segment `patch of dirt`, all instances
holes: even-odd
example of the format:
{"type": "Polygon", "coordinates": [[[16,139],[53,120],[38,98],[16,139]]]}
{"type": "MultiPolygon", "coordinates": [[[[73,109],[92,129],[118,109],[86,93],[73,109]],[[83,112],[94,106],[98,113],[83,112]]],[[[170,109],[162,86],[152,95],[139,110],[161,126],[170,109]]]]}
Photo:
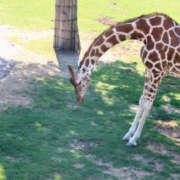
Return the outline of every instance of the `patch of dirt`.
{"type": "Polygon", "coordinates": [[[171,161],[176,164],[179,165],[180,165],[180,155],[175,153],[176,152],[168,151],[164,145],[163,144],[153,143],[155,142],[150,142],[147,147],[149,149],[153,150],[155,152],[162,154],[162,155],[173,156],[173,159],[171,161]]]}
{"type": "Polygon", "coordinates": [[[43,56],[30,51],[25,48],[10,41],[7,37],[14,35],[14,36],[18,35],[24,37],[28,36],[29,39],[36,38],[40,38],[46,34],[46,32],[42,33],[30,32],[28,35],[28,32],[22,32],[10,26],[6,25],[1,25],[0,28],[0,73],[1,80],[0,87],[0,97],[1,95],[0,104],[0,110],[4,109],[6,104],[15,105],[13,106],[21,105],[26,106],[32,103],[32,99],[31,99],[21,92],[21,90],[30,88],[30,83],[29,83],[32,79],[36,77],[40,77],[45,78],[54,75],[60,75],[64,73],[58,69],[58,64],[56,58],[52,59],[49,59],[43,56]]]}
{"type": "Polygon", "coordinates": [[[84,151],[84,152],[91,147],[99,146],[98,145],[98,143],[92,142],[86,142],[82,140],[74,140],[74,142],[70,145],[73,149],[77,150],[84,151]]]}
{"type": "Polygon", "coordinates": [[[118,22],[116,21],[112,18],[107,16],[103,17],[101,17],[97,19],[96,20],[102,24],[110,26],[114,25],[118,22]]]}
{"type": "Polygon", "coordinates": [[[156,125],[155,128],[157,130],[162,134],[168,137],[169,138],[173,139],[176,143],[176,144],[180,146],[180,130],[179,126],[180,124],[179,124],[175,121],[171,121],[167,122],[158,122],[154,125],[156,125]]]}
{"type": "Polygon", "coordinates": [[[109,174],[115,176],[119,179],[132,180],[136,179],[140,180],[146,178],[144,177],[149,176],[152,174],[147,172],[134,169],[130,169],[129,167],[122,167],[120,168],[109,168],[108,170],[104,171],[105,174],[109,174]]]}
{"type": "Polygon", "coordinates": [[[109,4],[114,7],[117,7],[119,5],[115,2],[110,2],[109,4]]]}
{"type": "Polygon", "coordinates": [[[163,164],[160,164],[158,161],[151,158],[147,158],[141,155],[135,154],[137,155],[132,156],[134,157],[132,158],[136,160],[144,163],[147,164],[151,162],[154,162],[155,169],[158,171],[162,171],[163,167],[163,164]]]}
{"type": "Polygon", "coordinates": [[[174,180],[179,180],[180,179],[180,175],[178,174],[171,174],[171,176],[173,179],[174,180]]]}
{"type": "Polygon", "coordinates": [[[162,109],[168,113],[169,114],[175,114],[176,113],[180,115],[180,109],[177,109],[171,106],[165,105],[161,107],[163,108],[162,109]]]}
{"type": "Polygon", "coordinates": [[[6,36],[13,36],[21,38],[23,42],[26,42],[30,40],[35,40],[43,38],[49,35],[53,35],[53,30],[48,30],[40,31],[34,32],[36,31],[21,31],[17,29],[16,28],[9,25],[1,25],[0,28],[0,32],[6,36]]]}
{"type": "Polygon", "coordinates": [[[149,142],[147,148],[153,150],[154,152],[161,153],[163,155],[170,155],[170,152],[168,151],[167,150],[163,144],[159,144],[154,142],[150,142],[150,144],[149,142]]]}
{"type": "Polygon", "coordinates": [[[103,171],[105,175],[106,174],[112,175],[121,180],[122,179],[130,180],[139,179],[144,179],[145,176],[149,176],[153,174],[150,173],[145,171],[134,169],[136,168],[123,167],[117,168],[113,167],[112,163],[110,162],[104,162],[101,160],[96,160],[96,157],[92,155],[86,155],[87,158],[95,163],[96,165],[106,167],[107,169],[103,171]]]}

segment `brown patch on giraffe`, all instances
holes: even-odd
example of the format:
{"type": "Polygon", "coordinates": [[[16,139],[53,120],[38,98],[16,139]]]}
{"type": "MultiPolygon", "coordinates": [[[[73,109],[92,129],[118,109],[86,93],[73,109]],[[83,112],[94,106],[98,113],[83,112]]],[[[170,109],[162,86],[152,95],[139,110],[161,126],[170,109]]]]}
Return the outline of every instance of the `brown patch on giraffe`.
{"type": "Polygon", "coordinates": [[[157,69],[162,70],[160,62],[159,64],[158,62],[155,66],[157,69]]]}
{"type": "Polygon", "coordinates": [[[171,60],[175,51],[173,48],[169,48],[168,54],[167,55],[167,59],[170,60],[171,60]]]}
{"type": "Polygon", "coordinates": [[[144,47],[142,47],[140,51],[140,52],[141,58],[144,51],[144,47]]]}
{"type": "Polygon", "coordinates": [[[97,37],[97,40],[96,40],[94,45],[97,46],[101,45],[104,41],[103,37],[101,35],[98,39],[97,37]]]}
{"type": "Polygon", "coordinates": [[[105,52],[110,48],[106,47],[104,44],[101,46],[101,50],[104,52],[105,52]]]}
{"type": "Polygon", "coordinates": [[[163,24],[166,30],[167,30],[172,27],[174,26],[172,19],[171,19],[167,17],[164,21],[164,24],[163,24]]]}
{"type": "Polygon", "coordinates": [[[148,90],[149,90],[149,86],[145,85],[145,89],[148,90]]]}
{"type": "Polygon", "coordinates": [[[151,69],[153,66],[151,62],[147,61],[145,63],[146,67],[148,67],[148,69],[151,69]]]}
{"type": "MultiPolygon", "coordinates": [[[[156,84],[159,83],[161,78],[158,78],[154,80],[155,85],[156,84]]],[[[156,72],[157,74],[157,71],[156,72]]]]}
{"type": "Polygon", "coordinates": [[[126,36],[121,34],[120,33],[119,38],[121,41],[122,41],[126,40],[126,36]]]}
{"type": "Polygon", "coordinates": [[[150,21],[151,25],[155,26],[156,25],[160,25],[161,23],[161,17],[153,17],[155,18],[151,18],[150,21]]]}
{"type": "Polygon", "coordinates": [[[177,37],[173,31],[172,29],[169,33],[171,37],[171,45],[174,46],[174,47],[179,45],[180,41],[179,37],[177,37]]]}
{"type": "Polygon", "coordinates": [[[149,32],[150,28],[146,21],[147,20],[142,19],[138,20],[138,22],[136,24],[137,28],[142,31],[146,34],[149,32]]]}
{"type": "Polygon", "coordinates": [[[86,69],[84,68],[82,70],[84,74],[86,71],[86,69]]]}
{"type": "Polygon", "coordinates": [[[147,54],[148,54],[146,50],[143,50],[141,57],[142,57],[143,63],[145,61],[147,54]]]}
{"type": "MultiPolygon", "coordinates": [[[[175,67],[173,68],[172,68],[171,72],[178,73],[179,72],[175,67]]],[[[180,66],[179,65],[179,67],[180,67],[180,66]]]]}
{"type": "Polygon", "coordinates": [[[94,48],[91,52],[90,56],[93,57],[95,55],[95,51],[94,48]]]}
{"type": "Polygon", "coordinates": [[[164,43],[165,42],[167,45],[169,42],[169,40],[167,32],[165,32],[162,39],[164,43]]]}
{"type": "Polygon", "coordinates": [[[89,65],[89,59],[86,59],[85,64],[87,68],[89,65]]]}
{"type": "Polygon", "coordinates": [[[154,48],[154,43],[150,35],[149,37],[148,35],[147,40],[147,45],[146,45],[148,50],[150,50],[154,48]]]}
{"type": "Polygon", "coordinates": [[[180,54],[180,48],[179,48],[177,50],[180,54]]]}
{"type": "Polygon", "coordinates": [[[153,84],[152,85],[152,86],[155,90],[157,87],[153,84]]]}
{"type": "Polygon", "coordinates": [[[104,35],[107,37],[111,36],[113,33],[113,31],[111,30],[109,31],[104,32],[104,35]]]}
{"type": "Polygon", "coordinates": [[[175,28],[175,32],[176,32],[179,37],[180,35],[180,28],[175,28]]]}
{"type": "Polygon", "coordinates": [[[152,93],[155,93],[155,89],[154,91],[151,87],[149,91],[152,93]]]}
{"type": "Polygon", "coordinates": [[[162,28],[153,28],[152,33],[153,36],[156,41],[159,41],[161,38],[163,30],[162,28]]]}
{"type": "Polygon", "coordinates": [[[158,55],[154,50],[153,52],[149,54],[148,58],[154,62],[158,61],[159,59],[158,55]]]}
{"type": "Polygon", "coordinates": [[[165,52],[160,52],[160,55],[162,60],[165,59],[166,55],[165,57],[165,52]]]}
{"type": "Polygon", "coordinates": [[[93,60],[91,60],[91,64],[94,65],[95,63],[95,61],[93,60]]]}
{"type": "Polygon", "coordinates": [[[95,54],[95,56],[100,57],[102,55],[99,51],[99,49],[96,49],[95,54]]]}
{"type": "MultiPolygon", "coordinates": [[[[157,72],[153,74],[153,82],[158,82],[159,82],[160,78],[160,72],[159,71],[155,71],[157,72]],[[157,80],[158,81],[156,81],[156,80],[157,80]]],[[[158,88],[158,84],[154,83],[156,84],[156,88],[158,88]]]]}
{"type": "Polygon", "coordinates": [[[162,64],[163,68],[167,67],[168,64],[167,61],[163,61],[162,64]]]}
{"type": "Polygon", "coordinates": [[[168,62],[168,66],[171,67],[173,66],[172,62],[168,62]]]}
{"type": "Polygon", "coordinates": [[[111,36],[107,41],[107,42],[112,44],[113,45],[117,44],[118,42],[118,41],[115,35],[111,36]]]}
{"type": "Polygon", "coordinates": [[[135,31],[135,33],[134,31],[131,35],[131,39],[140,39],[144,37],[145,36],[141,33],[135,31]]]}
{"type": "Polygon", "coordinates": [[[157,43],[156,45],[156,49],[160,52],[161,52],[164,46],[162,43],[157,43]]]}
{"type": "Polygon", "coordinates": [[[133,30],[133,26],[130,24],[122,24],[124,25],[120,24],[119,24],[116,29],[117,29],[118,32],[123,32],[128,33],[132,31],[133,30]]]}
{"type": "Polygon", "coordinates": [[[180,63],[180,55],[176,53],[174,60],[174,62],[175,64],[180,63]]]}
{"type": "Polygon", "coordinates": [[[84,63],[84,60],[83,59],[80,63],[80,67],[79,65],[80,68],[84,63]]]}

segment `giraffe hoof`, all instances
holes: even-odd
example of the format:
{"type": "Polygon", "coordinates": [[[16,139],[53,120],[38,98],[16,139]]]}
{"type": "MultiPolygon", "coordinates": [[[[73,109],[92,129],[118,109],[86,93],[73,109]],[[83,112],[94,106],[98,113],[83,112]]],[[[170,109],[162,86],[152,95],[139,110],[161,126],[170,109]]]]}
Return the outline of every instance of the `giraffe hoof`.
{"type": "Polygon", "coordinates": [[[129,141],[130,138],[129,138],[125,136],[121,139],[124,141],[129,141]]]}
{"type": "Polygon", "coordinates": [[[136,147],[137,145],[137,143],[135,142],[128,142],[126,145],[126,146],[131,147],[136,147]]]}
{"type": "Polygon", "coordinates": [[[130,141],[128,140],[132,137],[128,134],[127,134],[121,139],[124,141],[130,141]]]}

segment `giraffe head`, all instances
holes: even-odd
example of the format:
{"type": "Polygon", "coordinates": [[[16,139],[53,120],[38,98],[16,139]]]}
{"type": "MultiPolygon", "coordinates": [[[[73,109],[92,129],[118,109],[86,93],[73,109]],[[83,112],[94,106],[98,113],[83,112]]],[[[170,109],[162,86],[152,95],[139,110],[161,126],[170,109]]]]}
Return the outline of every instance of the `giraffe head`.
{"type": "Polygon", "coordinates": [[[74,72],[74,71],[71,66],[69,66],[69,70],[71,74],[71,76],[70,81],[73,86],[74,86],[76,98],[79,104],[81,104],[83,102],[84,96],[88,88],[89,83],[90,81],[86,76],[81,78],[77,77],[79,76],[79,73],[74,72]],[[78,80],[79,79],[81,80],[78,80]]]}

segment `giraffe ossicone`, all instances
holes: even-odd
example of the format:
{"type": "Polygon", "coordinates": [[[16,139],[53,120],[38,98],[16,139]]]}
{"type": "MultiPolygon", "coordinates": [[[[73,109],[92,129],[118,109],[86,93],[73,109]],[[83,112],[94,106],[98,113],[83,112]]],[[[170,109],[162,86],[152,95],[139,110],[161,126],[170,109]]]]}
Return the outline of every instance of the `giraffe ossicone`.
{"type": "Polygon", "coordinates": [[[129,130],[123,138],[123,139],[128,141],[127,146],[135,146],[137,140],[141,135],[142,129],[151,109],[156,95],[160,85],[161,80],[166,76],[172,76],[180,79],[180,25],[166,14],[158,13],[152,13],[154,14],[145,15],[122,22],[115,25],[111,27],[98,36],[93,42],[89,48],[86,52],[83,58],[79,63],[77,73],[70,67],[69,69],[72,75],[71,82],[74,85],[76,97],[79,103],[81,103],[88,88],[90,80],[90,76],[94,66],[100,57],[109,49],[121,42],[130,39],[141,40],[144,44],[141,50],[140,55],[146,69],[144,89],[141,97],[139,101],[139,106],[134,120],[129,130]]]}

